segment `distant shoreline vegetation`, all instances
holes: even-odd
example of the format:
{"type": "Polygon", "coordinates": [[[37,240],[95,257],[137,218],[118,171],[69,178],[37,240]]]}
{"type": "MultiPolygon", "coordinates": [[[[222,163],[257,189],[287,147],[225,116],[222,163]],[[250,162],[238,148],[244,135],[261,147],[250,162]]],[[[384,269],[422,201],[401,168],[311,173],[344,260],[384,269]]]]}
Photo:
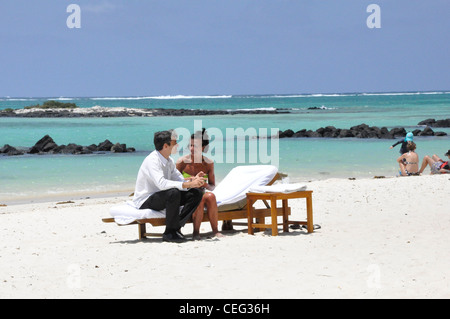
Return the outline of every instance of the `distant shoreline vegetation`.
{"type": "Polygon", "coordinates": [[[67,103],[59,102],[54,100],[50,100],[45,102],[44,101],[43,105],[38,104],[24,107],[24,109],[74,109],[79,107],[74,103],[67,103]]]}
{"type": "MultiPolygon", "coordinates": [[[[51,100],[44,102],[43,105],[38,104],[34,105],[26,106],[22,109],[29,110],[38,109],[42,110],[59,109],[76,109],[80,107],[75,104],[76,103],[67,103],[59,102],[54,100],[51,100]]],[[[15,112],[16,110],[11,108],[7,108],[3,110],[0,110],[0,113],[6,113],[10,114],[15,112]]]]}

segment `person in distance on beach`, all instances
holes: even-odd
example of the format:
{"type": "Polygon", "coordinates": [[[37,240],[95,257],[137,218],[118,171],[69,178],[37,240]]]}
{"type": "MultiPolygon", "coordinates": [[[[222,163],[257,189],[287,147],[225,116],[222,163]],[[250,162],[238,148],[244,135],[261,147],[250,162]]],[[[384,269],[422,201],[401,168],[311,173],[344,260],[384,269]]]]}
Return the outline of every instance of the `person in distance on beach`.
{"type": "Polygon", "coordinates": [[[175,153],[178,145],[176,133],[173,130],[154,133],[154,143],[156,150],[149,154],[143,162],[138,173],[133,201],[136,207],[140,209],[166,210],[166,227],[163,237],[163,241],[174,242],[180,243],[186,241],[186,238],[181,234],[180,230],[191,217],[199,205],[202,199],[202,193],[198,188],[204,185],[203,171],[186,181],[176,168],[174,160],[169,155],[175,153]],[[184,206],[182,210],[180,211],[180,206],[184,206]]]}
{"type": "MultiPolygon", "coordinates": [[[[449,161],[445,161],[440,158],[436,155],[434,154],[432,157],[428,156],[428,155],[424,157],[422,165],[420,170],[419,173],[422,174],[426,167],[429,165],[431,170],[431,174],[443,174],[450,173],[450,170],[449,161]]],[[[450,160],[450,150],[448,150],[448,152],[444,155],[447,156],[450,160]]]]}
{"type": "Polygon", "coordinates": [[[416,152],[415,154],[416,145],[413,141],[409,141],[407,145],[407,148],[408,152],[404,154],[397,159],[398,164],[399,162],[401,176],[406,176],[419,175],[419,158],[417,154],[416,152]]]}
{"type": "Polygon", "coordinates": [[[204,208],[206,207],[212,230],[213,230],[214,236],[219,237],[223,236],[218,230],[218,209],[215,195],[211,192],[207,192],[206,190],[211,191],[215,189],[215,183],[214,162],[203,155],[209,146],[209,137],[204,129],[191,135],[190,148],[190,153],[180,158],[179,159],[176,164],[177,169],[182,173],[185,178],[189,178],[196,175],[200,172],[204,172],[205,183],[201,188],[203,195],[202,200],[196,211],[193,215],[194,239],[200,239],[200,226],[202,222],[204,213],[204,208]]]}
{"type": "Polygon", "coordinates": [[[408,152],[408,150],[407,148],[408,142],[412,142],[414,137],[413,133],[409,132],[404,139],[399,141],[391,146],[390,149],[392,149],[396,146],[400,144],[401,144],[400,153],[402,155],[408,152]]]}

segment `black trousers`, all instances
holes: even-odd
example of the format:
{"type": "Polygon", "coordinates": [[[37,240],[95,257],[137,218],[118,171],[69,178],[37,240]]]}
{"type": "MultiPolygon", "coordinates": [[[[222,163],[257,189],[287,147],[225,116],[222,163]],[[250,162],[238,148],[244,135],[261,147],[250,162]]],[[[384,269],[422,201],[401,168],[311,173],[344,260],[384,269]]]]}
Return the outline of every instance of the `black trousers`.
{"type": "Polygon", "coordinates": [[[158,192],[150,196],[139,209],[146,209],[161,210],[166,209],[166,227],[165,234],[167,234],[178,230],[185,225],[188,220],[190,219],[202,200],[203,194],[201,190],[193,188],[186,191],[181,191],[175,188],[158,192]],[[180,206],[184,206],[182,209],[180,213],[180,206]]]}

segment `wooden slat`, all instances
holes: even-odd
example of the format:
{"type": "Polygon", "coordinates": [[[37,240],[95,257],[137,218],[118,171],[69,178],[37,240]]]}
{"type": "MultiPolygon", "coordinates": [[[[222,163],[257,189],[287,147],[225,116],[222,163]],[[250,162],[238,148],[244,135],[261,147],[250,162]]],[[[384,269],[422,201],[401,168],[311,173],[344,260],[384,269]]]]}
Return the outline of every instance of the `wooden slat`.
{"type": "MultiPolygon", "coordinates": [[[[219,212],[218,219],[220,221],[226,220],[243,219],[247,219],[247,210],[238,210],[240,211],[219,212]]],[[[148,223],[154,226],[161,226],[165,225],[165,218],[155,218],[151,219],[145,219],[137,220],[132,223],[126,225],[144,224],[148,223]]],[[[262,218],[271,216],[271,209],[255,209],[254,218],[262,218]]],[[[114,218],[106,218],[101,220],[105,223],[113,223],[115,222],[114,218]]],[[[284,214],[282,208],[277,208],[277,213],[280,217],[284,214]]],[[[210,217],[205,213],[204,217],[202,222],[208,222],[210,217]]],[[[291,209],[292,208],[288,207],[288,214],[291,215],[291,209]]],[[[191,224],[191,221],[187,222],[191,224]]],[[[121,226],[126,226],[125,224],[121,226]]]]}

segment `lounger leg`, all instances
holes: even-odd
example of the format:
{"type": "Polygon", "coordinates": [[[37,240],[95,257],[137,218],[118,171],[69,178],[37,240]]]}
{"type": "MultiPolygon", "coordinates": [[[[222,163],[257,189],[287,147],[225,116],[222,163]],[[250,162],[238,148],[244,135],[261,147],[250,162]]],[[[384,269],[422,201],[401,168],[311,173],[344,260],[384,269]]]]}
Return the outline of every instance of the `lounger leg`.
{"type": "Polygon", "coordinates": [[[140,224],[138,224],[139,240],[142,240],[146,238],[145,234],[146,232],[146,224],[144,223],[140,224]]]}
{"type": "Polygon", "coordinates": [[[276,198],[272,198],[271,201],[271,209],[272,227],[272,236],[278,236],[277,217],[277,207],[276,198]]]}
{"type": "Polygon", "coordinates": [[[314,229],[313,218],[313,211],[312,200],[312,196],[311,194],[306,198],[307,206],[307,227],[308,233],[313,233],[314,229]]]}
{"type": "Polygon", "coordinates": [[[247,202],[247,206],[248,224],[248,234],[250,235],[254,235],[253,225],[253,206],[254,202],[252,199],[248,199],[247,202]]]}
{"type": "Polygon", "coordinates": [[[289,232],[288,221],[289,221],[288,212],[288,200],[286,199],[287,200],[282,200],[283,214],[283,231],[285,232],[289,232]]]}

